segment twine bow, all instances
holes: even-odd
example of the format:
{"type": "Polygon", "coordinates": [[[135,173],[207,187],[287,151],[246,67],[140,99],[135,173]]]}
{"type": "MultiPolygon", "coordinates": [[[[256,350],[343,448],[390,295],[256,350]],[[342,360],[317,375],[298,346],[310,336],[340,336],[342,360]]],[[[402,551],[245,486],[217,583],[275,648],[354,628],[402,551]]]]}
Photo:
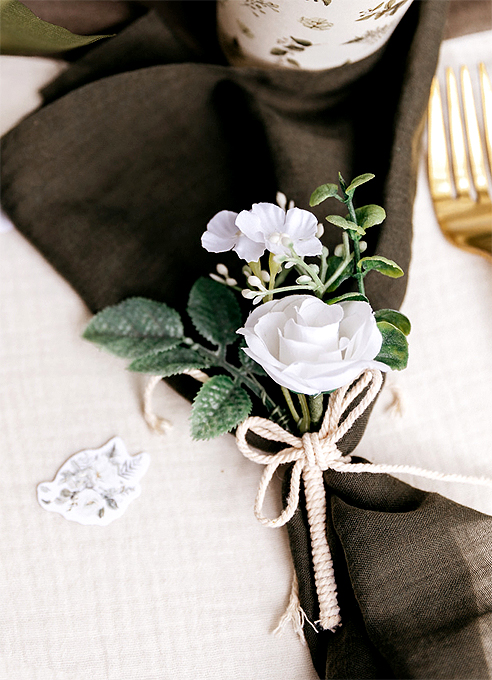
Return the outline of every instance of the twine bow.
{"type": "Polygon", "coordinates": [[[301,475],[304,483],[316,587],[320,611],[319,625],[323,629],[333,631],[340,625],[341,620],[337,597],[332,558],[326,535],[326,497],[322,472],[328,469],[341,470],[346,468],[345,458],[336,445],[374,400],[382,385],[382,374],[376,370],[367,370],[351,385],[344,386],[332,394],[319,432],[307,433],[298,438],[271,421],[257,417],[250,417],[239,426],[236,433],[237,446],[243,455],[252,461],[266,466],[260,482],[254,508],[255,516],[264,526],[281,527],[291,519],[298,507],[301,475]],[[273,519],[263,516],[262,509],[267,489],[278,466],[294,462],[286,506],[279,516],[273,519]],[[287,444],[287,448],[274,455],[263,454],[251,448],[245,439],[248,429],[265,439],[287,444]],[[367,392],[342,422],[345,413],[367,387],[367,392]]]}

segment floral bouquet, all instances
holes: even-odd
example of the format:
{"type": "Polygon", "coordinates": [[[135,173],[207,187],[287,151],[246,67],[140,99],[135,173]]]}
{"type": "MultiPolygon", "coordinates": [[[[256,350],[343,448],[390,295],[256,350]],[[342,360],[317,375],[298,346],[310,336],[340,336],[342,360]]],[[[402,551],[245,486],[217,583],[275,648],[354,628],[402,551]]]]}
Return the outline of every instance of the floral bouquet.
{"type": "MultiPolygon", "coordinates": [[[[312,207],[330,198],[343,203],[347,216],[327,215],[326,220],[342,230],[341,242],[331,255],[320,239],[324,229],[311,212],[294,207],[281,192],[277,194],[277,205],[262,202],[238,214],[225,210],[212,217],[201,240],[204,249],[216,253],[232,250],[246,262],[241,271],[246,281],[242,287],[223,264],[217,264],[217,273],[197,280],[190,292],[187,311],[195,333],[186,334],[185,325],[178,312],[165,304],[142,298],[131,298],[96,314],[83,336],[114,354],[131,359],[129,370],[165,377],[187,372],[203,382],[194,400],[191,415],[191,432],[194,439],[209,439],[237,428],[237,445],[245,456],[266,466],[254,512],[263,525],[282,526],[291,519],[298,506],[301,476],[304,483],[311,535],[312,554],[320,612],[317,627],[334,631],[340,623],[332,561],[324,529],[326,509],[323,486],[323,471],[329,469],[356,471],[357,465],[348,463],[350,456],[343,456],[336,445],[374,400],[382,385],[381,372],[404,369],[407,364],[410,321],[397,310],[384,309],[374,312],[365,294],[364,277],[372,270],[393,278],[404,275],[398,264],[379,255],[364,256],[366,231],[385,220],[385,209],[373,204],[354,208],[354,195],[357,187],[375,177],[371,174],[362,174],[347,184],[339,175],[339,185],[327,183],[314,190],[309,203],[312,207]],[[265,490],[279,464],[294,463],[290,491],[282,515],[271,520],[261,515],[265,490]],[[249,430],[264,439],[288,445],[275,456],[256,454],[245,439],[249,430]],[[243,317],[243,308],[246,300],[254,307],[243,317]],[[249,417],[253,409],[267,418],[249,417]],[[357,283],[357,291],[350,291],[351,280],[357,283]]],[[[373,470],[373,466],[359,463],[357,471],[373,470]]]]}

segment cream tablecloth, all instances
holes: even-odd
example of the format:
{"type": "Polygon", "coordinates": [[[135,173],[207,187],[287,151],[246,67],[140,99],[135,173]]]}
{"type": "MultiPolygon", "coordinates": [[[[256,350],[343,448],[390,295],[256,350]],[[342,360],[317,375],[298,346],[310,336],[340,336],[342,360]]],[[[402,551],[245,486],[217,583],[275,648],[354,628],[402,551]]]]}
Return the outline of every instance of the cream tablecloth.
{"type": "MultiPolygon", "coordinates": [[[[288,680],[316,678],[307,651],[289,628],[281,639],[270,635],[286,605],[292,571],[286,532],[268,530],[257,523],[251,510],[261,469],[241,457],[230,435],[211,442],[192,442],[188,432],[189,404],[164,384],[158,387],[155,408],[174,422],[174,429],[163,438],[150,433],[141,415],[143,377],[125,372],[123,362],[94,348],[79,337],[90,316],[80,298],[15,229],[0,234],[0,436],[1,467],[0,526],[2,541],[0,556],[0,678],[12,680],[186,680],[195,678],[285,680],[286,659],[289,663],[288,680]],[[42,510],[36,499],[36,484],[53,478],[60,465],[77,450],[98,447],[117,434],[125,440],[130,453],[150,452],[151,468],[142,483],[142,493],[123,517],[106,528],[82,526],[42,510]]],[[[415,239],[408,291],[403,310],[413,320],[410,367],[403,373],[391,375],[357,453],[375,462],[408,463],[443,471],[492,476],[491,416],[492,396],[492,264],[456,249],[442,238],[433,214],[425,173],[422,167],[415,207],[415,239]],[[398,393],[403,413],[397,417],[387,408],[398,393]]],[[[3,132],[37,104],[36,89],[63,67],[59,62],[21,57],[1,57],[3,132]]],[[[430,488],[492,515],[492,495],[488,489],[406,479],[424,488],[430,488]]],[[[490,50],[491,32],[447,41],[443,61],[476,63],[478,50],[490,50]]]]}

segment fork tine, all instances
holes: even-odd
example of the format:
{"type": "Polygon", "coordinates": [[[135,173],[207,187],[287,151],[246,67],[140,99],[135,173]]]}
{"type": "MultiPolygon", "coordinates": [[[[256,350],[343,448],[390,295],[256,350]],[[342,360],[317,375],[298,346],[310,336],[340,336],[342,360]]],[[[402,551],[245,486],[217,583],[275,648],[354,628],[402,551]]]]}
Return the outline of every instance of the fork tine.
{"type": "Polygon", "coordinates": [[[447,68],[446,73],[447,95],[450,132],[451,152],[452,164],[457,196],[469,195],[470,186],[467,165],[467,161],[464,132],[460,109],[458,90],[456,78],[454,72],[451,68],[447,68]]]}
{"type": "Polygon", "coordinates": [[[450,198],[453,196],[450,170],[448,159],[445,130],[440,92],[438,80],[435,76],[432,81],[428,113],[429,111],[428,126],[428,161],[429,181],[431,194],[434,199],[445,198],[450,198]]]}
{"type": "Polygon", "coordinates": [[[476,111],[470,75],[467,66],[461,67],[461,83],[465,121],[468,143],[470,163],[473,180],[479,201],[483,195],[488,195],[488,191],[487,180],[483,155],[476,111]]]}
{"type": "Polygon", "coordinates": [[[481,93],[485,135],[486,147],[488,157],[489,167],[492,172],[492,92],[491,85],[485,65],[482,61],[479,66],[481,93]]]}

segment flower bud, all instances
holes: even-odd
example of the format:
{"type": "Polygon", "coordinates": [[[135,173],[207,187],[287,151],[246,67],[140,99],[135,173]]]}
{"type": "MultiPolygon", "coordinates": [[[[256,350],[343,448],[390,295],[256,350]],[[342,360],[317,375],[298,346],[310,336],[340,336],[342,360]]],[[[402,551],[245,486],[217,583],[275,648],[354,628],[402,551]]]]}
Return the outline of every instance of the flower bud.
{"type": "Polygon", "coordinates": [[[226,284],[229,286],[236,286],[237,284],[237,280],[233,278],[229,277],[227,277],[226,280],[226,284]]]}
{"type": "Polygon", "coordinates": [[[363,241],[360,241],[359,244],[360,252],[362,253],[366,251],[367,249],[367,242],[363,241]]]}
{"type": "Polygon", "coordinates": [[[264,270],[262,270],[261,273],[261,277],[264,282],[268,283],[270,280],[270,275],[268,271],[264,270]]]}
{"type": "Polygon", "coordinates": [[[250,286],[253,287],[259,288],[263,288],[263,285],[261,281],[257,276],[253,275],[249,277],[248,277],[247,281],[250,286]]]}
{"type": "Polygon", "coordinates": [[[284,211],[286,208],[287,202],[287,198],[284,193],[283,193],[279,191],[276,195],[276,201],[279,207],[283,209],[284,211]]]}
{"type": "Polygon", "coordinates": [[[220,263],[216,265],[216,269],[217,273],[225,277],[229,276],[228,275],[228,269],[224,264],[220,263]]]}
{"type": "Polygon", "coordinates": [[[299,277],[298,277],[296,281],[297,284],[301,284],[300,285],[309,283],[311,281],[311,277],[310,277],[307,275],[303,275],[299,277]]]}
{"type": "Polygon", "coordinates": [[[252,299],[256,296],[256,292],[252,291],[248,289],[243,289],[241,292],[242,296],[247,299],[252,299]]]}
{"type": "Polygon", "coordinates": [[[344,253],[344,245],[342,244],[340,244],[335,247],[334,254],[337,257],[343,257],[344,253]]]}
{"type": "Polygon", "coordinates": [[[316,233],[316,237],[319,238],[324,234],[324,226],[320,223],[319,222],[318,227],[316,233]]]}

